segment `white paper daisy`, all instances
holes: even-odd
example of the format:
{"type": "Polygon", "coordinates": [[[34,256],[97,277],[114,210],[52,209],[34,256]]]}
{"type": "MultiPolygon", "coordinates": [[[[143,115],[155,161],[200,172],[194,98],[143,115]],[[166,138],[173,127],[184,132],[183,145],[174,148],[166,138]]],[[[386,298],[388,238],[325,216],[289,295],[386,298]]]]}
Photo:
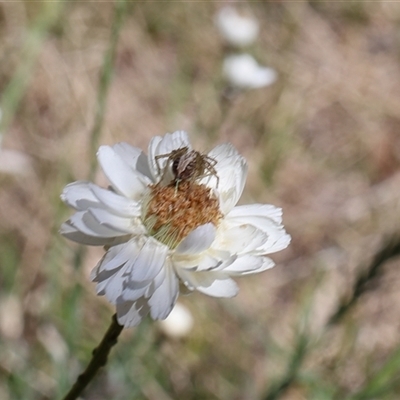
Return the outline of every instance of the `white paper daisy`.
{"type": "Polygon", "coordinates": [[[167,318],[178,298],[180,281],[190,291],[196,290],[213,297],[231,297],[237,294],[238,288],[232,277],[261,272],[275,265],[266,255],[286,248],[291,240],[281,223],[282,210],[271,205],[254,204],[234,207],[242,194],[246,178],[247,168],[246,161],[231,144],[221,144],[205,155],[193,151],[185,132],[178,131],[151,139],[147,155],[139,149],[125,143],[119,143],[113,146],[101,146],[98,152],[98,161],[112,186],[107,190],[90,182],[78,181],[66,186],[60,198],[77,211],[61,228],[61,233],[69,239],[84,244],[105,246],[106,253],[92,272],[92,280],[97,283],[97,294],[106,296],[111,303],[116,305],[118,322],[126,327],[138,325],[149,312],[154,320],[167,318]]]}

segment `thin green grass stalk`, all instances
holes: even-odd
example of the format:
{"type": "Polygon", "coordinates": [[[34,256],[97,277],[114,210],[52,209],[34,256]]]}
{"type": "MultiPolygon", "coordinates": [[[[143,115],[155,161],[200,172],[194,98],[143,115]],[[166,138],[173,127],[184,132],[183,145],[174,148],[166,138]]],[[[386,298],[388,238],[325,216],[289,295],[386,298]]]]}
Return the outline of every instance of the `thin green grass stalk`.
{"type": "Polygon", "coordinates": [[[280,398],[290,386],[300,379],[299,375],[303,362],[309,351],[310,338],[311,336],[307,329],[309,319],[310,321],[314,298],[313,293],[315,293],[315,288],[322,279],[322,273],[317,278],[315,282],[305,288],[305,299],[304,304],[301,308],[301,314],[299,318],[295,348],[290,359],[288,361],[285,375],[278,381],[271,385],[271,386],[264,398],[266,400],[274,400],[280,398]]]}
{"type": "MultiPolygon", "coordinates": [[[[111,30],[110,43],[105,54],[100,76],[96,104],[94,125],[90,135],[90,167],[88,176],[88,180],[93,180],[97,167],[97,161],[96,154],[102,130],[106,108],[109,89],[111,85],[113,75],[116,50],[121,29],[123,25],[124,15],[125,16],[128,0],[118,0],[115,7],[111,30]]],[[[75,253],[73,263],[75,270],[80,269],[87,250],[87,246],[80,246],[75,253]]],[[[76,298],[77,293],[72,293],[71,297],[76,298]]],[[[75,289],[80,292],[81,288],[79,286],[75,289]]]]}
{"type": "Polygon", "coordinates": [[[296,381],[300,369],[304,359],[307,353],[308,345],[308,340],[305,332],[300,332],[298,336],[295,348],[291,358],[288,364],[288,367],[286,373],[281,380],[272,386],[264,398],[266,400],[272,400],[279,399],[282,394],[296,381]]]}
{"type": "Polygon", "coordinates": [[[116,50],[120,33],[123,23],[128,1],[126,0],[118,0],[115,6],[115,10],[111,30],[110,44],[105,55],[100,77],[95,114],[95,120],[91,135],[91,150],[90,165],[89,180],[93,179],[96,170],[97,164],[96,154],[104,120],[107,102],[107,97],[112,80],[116,50]]]}
{"type": "MultiPolygon", "coordinates": [[[[128,1],[126,0],[119,0],[116,4],[112,23],[111,32],[110,43],[105,55],[102,68],[100,74],[96,105],[94,125],[90,137],[90,168],[88,176],[88,180],[93,180],[96,171],[97,165],[96,153],[103,125],[107,102],[108,93],[112,80],[116,50],[120,33],[123,23],[128,1]]],[[[116,344],[117,339],[123,328],[119,325],[115,315],[111,324],[102,341],[98,347],[94,350],[92,359],[86,369],[78,378],[74,385],[64,399],[67,400],[76,399],[90,382],[94,377],[98,370],[106,364],[108,355],[111,349],[116,344]]],[[[75,270],[79,270],[87,250],[86,246],[80,246],[75,254],[73,263],[75,270]]],[[[77,285],[72,292],[69,297],[72,301],[72,304],[76,304],[80,296],[82,289],[80,285],[77,285]]],[[[70,307],[75,310],[79,307],[70,307]]]]}
{"type": "Polygon", "coordinates": [[[386,241],[385,242],[380,250],[378,251],[367,269],[362,271],[355,282],[350,297],[342,300],[337,309],[330,318],[328,322],[328,327],[339,323],[343,318],[353,307],[364,293],[369,290],[371,283],[380,276],[382,272],[382,267],[387,261],[400,255],[400,236],[395,236],[386,241]]]}
{"type": "Polygon", "coordinates": [[[66,3],[62,1],[43,2],[42,9],[26,35],[26,39],[21,52],[21,60],[16,71],[8,84],[5,88],[2,94],[0,107],[2,112],[2,117],[0,121],[0,131],[5,133],[13,118],[29,83],[32,75],[32,71],[34,67],[43,43],[46,38],[49,31],[58,19],[66,3]]]}
{"type": "Polygon", "coordinates": [[[377,373],[373,376],[368,378],[366,385],[357,393],[347,398],[346,400],[357,400],[380,399],[384,395],[393,394],[397,393],[400,385],[400,380],[399,376],[400,370],[400,346],[395,353],[386,361],[384,365],[380,367],[377,373]]]}
{"type": "MultiPolygon", "coordinates": [[[[367,269],[360,274],[353,287],[352,293],[351,297],[343,300],[327,323],[327,328],[342,321],[343,317],[351,310],[361,296],[369,289],[372,282],[379,277],[382,271],[382,266],[389,260],[400,255],[400,237],[396,236],[385,242],[380,250],[378,251],[367,269]]],[[[358,394],[351,397],[347,400],[365,400],[375,398],[377,394],[386,393],[394,388],[395,382],[387,382],[393,376],[398,374],[400,370],[400,348],[397,353],[392,357],[388,361],[376,376],[358,394]]],[[[264,400],[274,400],[280,398],[286,390],[296,382],[303,361],[307,353],[307,347],[308,341],[304,333],[300,333],[297,342],[295,350],[289,363],[286,374],[281,380],[271,387],[264,400]]]]}

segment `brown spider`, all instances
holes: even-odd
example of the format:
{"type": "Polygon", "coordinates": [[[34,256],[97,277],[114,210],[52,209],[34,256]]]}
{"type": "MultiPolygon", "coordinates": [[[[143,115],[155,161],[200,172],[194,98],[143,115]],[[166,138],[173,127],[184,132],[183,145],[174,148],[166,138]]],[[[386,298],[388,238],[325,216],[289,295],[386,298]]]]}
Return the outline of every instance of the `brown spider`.
{"type": "MultiPolygon", "coordinates": [[[[189,180],[193,181],[207,177],[215,176],[217,180],[217,188],[219,183],[219,178],[215,169],[217,162],[216,160],[195,150],[189,150],[188,146],[171,151],[170,153],[159,155],[155,157],[159,174],[161,169],[158,163],[159,159],[167,158],[166,167],[171,163],[172,163],[171,169],[174,176],[173,182],[175,182],[177,186],[180,182],[189,180]]],[[[165,167],[163,178],[167,170],[165,167]]]]}

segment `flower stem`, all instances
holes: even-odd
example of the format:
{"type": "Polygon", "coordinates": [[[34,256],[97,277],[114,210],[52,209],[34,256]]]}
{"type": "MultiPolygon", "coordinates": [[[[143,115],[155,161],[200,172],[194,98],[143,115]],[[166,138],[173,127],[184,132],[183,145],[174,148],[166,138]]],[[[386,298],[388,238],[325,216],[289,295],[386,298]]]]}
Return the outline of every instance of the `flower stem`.
{"type": "Polygon", "coordinates": [[[92,358],[84,372],[79,376],[74,384],[63,400],[76,400],[93,378],[100,368],[106,365],[108,356],[111,349],[117,342],[118,337],[123,330],[123,326],[119,325],[116,314],[113,314],[112,321],[110,326],[98,347],[93,350],[92,358]]]}

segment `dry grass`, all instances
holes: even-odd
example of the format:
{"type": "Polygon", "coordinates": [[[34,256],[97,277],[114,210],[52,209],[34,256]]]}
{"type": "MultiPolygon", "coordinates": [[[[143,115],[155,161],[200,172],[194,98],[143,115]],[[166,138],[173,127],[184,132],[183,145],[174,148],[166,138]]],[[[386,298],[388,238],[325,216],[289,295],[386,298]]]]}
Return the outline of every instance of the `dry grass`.
{"type": "MultiPolygon", "coordinates": [[[[103,94],[98,87],[110,42],[114,11],[113,3],[65,2],[3,2],[0,6],[0,76],[3,148],[21,151],[29,164],[20,174],[0,173],[0,398],[6,400],[59,398],[71,384],[106,329],[113,311],[103,299],[97,298],[87,276],[103,252],[97,248],[83,252],[57,235],[57,228],[70,212],[60,203],[59,194],[66,182],[88,178],[96,146],[123,140],[145,149],[151,137],[180,129],[187,130],[199,151],[211,149],[215,144],[230,140],[250,162],[250,173],[242,202],[269,202],[283,207],[285,225],[294,240],[288,249],[274,257],[278,267],[259,276],[240,281],[241,291],[237,298],[223,301],[196,294],[182,299],[195,316],[196,324],[192,336],[182,343],[159,337],[156,326],[148,321],[136,329],[125,331],[111,358],[109,366],[87,392],[86,399],[288,399],[398,399],[400,301],[397,288],[399,260],[390,255],[391,262],[381,264],[379,279],[372,279],[366,292],[358,295],[354,304],[334,326],[325,325],[343,298],[351,298],[354,283],[389,237],[399,234],[400,140],[400,44],[399,39],[400,5],[392,2],[299,2],[239,3],[238,7],[256,16],[262,24],[260,38],[249,50],[262,62],[279,70],[279,82],[268,88],[228,95],[221,73],[222,59],[229,51],[214,27],[213,16],[221,2],[130,2],[126,7],[116,50],[112,79],[103,94]],[[106,100],[99,141],[92,136],[96,121],[96,106],[106,100]]],[[[95,177],[96,182],[106,184],[100,172],[95,177]]]]}

